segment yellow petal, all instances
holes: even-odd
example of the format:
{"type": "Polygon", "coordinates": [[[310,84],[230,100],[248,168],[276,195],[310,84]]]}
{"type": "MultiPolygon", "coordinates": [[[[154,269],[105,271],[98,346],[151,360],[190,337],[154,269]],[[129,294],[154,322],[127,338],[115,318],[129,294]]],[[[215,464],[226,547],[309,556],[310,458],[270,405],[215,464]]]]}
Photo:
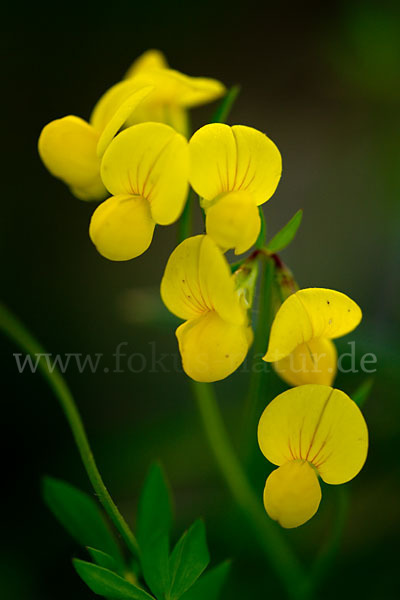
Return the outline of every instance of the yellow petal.
{"type": "Polygon", "coordinates": [[[239,191],[226,194],[216,201],[206,212],[206,228],[207,232],[224,252],[230,249],[234,249],[236,254],[241,254],[248,250],[256,241],[260,230],[261,224],[258,208],[253,197],[249,193],[239,191]]]}
{"type": "Polygon", "coordinates": [[[109,105],[121,100],[119,96],[123,90],[129,90],[132,85],[136,89],[151,85],[153,89],[142,104],[134,110],[127,123],[131,125],[149,121],[166,123],[184,135],[188,135],[188,122],[187,109],[193,106],[206,103],[214,100],[225,93],[225,87],[220,82],[210,79],[190,77],[171,69],[163,68],[141,69],[132,77],[114,87],[116,96],[108,100],[109,105]]]}
{"type": "Polygon", "coordinates": [[[90,119],[91,125],[101,134],[109,124],[113,121],[112,127],[114,130],[113,136],[124,124],[130,115],[145,97],[153,90],[153,86],[144,79],[140,78],[135,80],[130,80],[119,82],[107,90],[101,97],[96,104],[92,112],[90,119]]]}
{"type": "Polygon", "coordinates": [[[152,240],[155,224],[152,218],[148,201],[141,197],[128,195],[118,195],[110,198],[97,207],[91,219],[89,234],[99,253],[110,260],[119,261],[130,260],[140,255],[147,250],[152,240]]]}
{"type": "Polygon", "coordinates": [[[184,370],[188,376],[197,381],[204,382],[212,382],[226,378],[238,368],[245,358],[248,350],[248,340],[245,326],[231,324],[226,322],[213,310],[195,319],[185,322],[176,331],[184,370]]]}
{"type": "Polygon", "coordinates": [[[75,116],[68,116],[52,121],[44,127],[39,138],[38,148],[41,159],[51,174],[60,179],[69,186],[77,197],[87,200],[91,199],[96,200],[103,199],[106,195],[106,191],[100,177],[100,163],[96,153],[96,148],[98,141],[98,133],[85,121],[75,116]]]}
{"type": "Polygon", "coordinates": [[[273,363],[274,368],[279,375],[290,385],[296,386],[311,383],[329,385],[333,383],[337,370],[337,353],[335,345],[330,339],[324,338],[314,338],[308,342],[297,346],[293,352],[279,361],[273,363]]]}
{"type": "Polygon", "coordinates": [[[190,123],[187,109],[184,108],[179,105],[170,104],[165,107],[163,121],[175,129],[179,133],[183,134],[187,139],[190,134],[190,123]]]}
{"type": "Polygon", "coordinates": [[[155,69],[161,69],[168,68],[168,64],[166,58],[162,52],[156,49],[150,49],[137,58],[130,67],[127,72],[125,76],[127,78],[133,77],[140,73],[151,71],[155,69]]]}
{"type": "Polygon", "coordinates": [[[188,147],[187,140],[167,125],[159,123],[143,123],[128,128],[119,134],[108,147],[104,155],[101,166],[101,176],[106,187],[113,195],[130,194],[146,198],[149,202],[152,217],[156,223],[163,225],[171,224],[178,219],[183,209],[187,194],[188,186],[188,147]]]}
{"type": "Polygon", "coordinates": [[[217,80],[205,78],[191,77],[171,69],[155,69],[138,72],[139,73],[127,81],[134,82],[137,86],[150,85],[154,86],[154,90],[148,100],[148,102],[154,105],[178,105],[182,107],[188,108],[210,102],[222,96],[226,90],[225,86],[217,80]]]}
{"type": "Polygon", "coordinates": [[[161,51],[152,49],[147,51],[137,59],[133,63],[126,74],[126,78],[135,78],[139,76],[148,75],[152,76],[159,81],[158,89],[157,100],[167,102],[172,102],[187,107],[201,104],[212,101],[224,94],[226,90],[225,86],[217,80],[199,77],[191,77],[180,72],[169,68],[165,57],[161,51]]]}
{"type": "Polygon", "coordinates": [[[272,472],[267,479],[264,491],[264,505],[267,512],[272,519],[278,521],[283,528],[292,528],[300,526],[312,518],[317,511],[321,500],[321,491],[317,476],[314,470],[306,461],[290,461],[272,472]]]}
{"type": "Polygon", "coordinates": [[[217,311],[222,318],[231,323],[241,325],[246,323],[246,312],[241,306],[239,297],[235,291],[234,281],[228,264],[224,256],[209,236],[200,235],[186,239],[175,249],[169,258],[161,284],[161,295],[164,303],[171,312],[183,319],[193,319],[208,311],[217,311]]]}
{"type": "Polygon", "coordinates": [[[274,194],[280,178],[282,169],[282,162],[280,152],[272,141],[265,135],[259,131],[250,127],[238,125],[232,127],[222,124],[209,124],[198,130],[192,137],[189,144],[190,154],[190,180],[193,187],[199,195],[207,200],[212,200],[221,194],[231,191],[243,190],[252,194],[257,205],[264,203],[274,194]]]}
{"type": "Polygon", "coordinates": [[[139,105],[149,94],[153,90],[153,86],[146,86],[132,92],[119,106],[115,106],[115,111],[105,126],[100,136],[97,148],[97,155],[101,158],[113,138],[126,122],[131,115],[134,114],[135,110],[139,105]]]}
{"type": "Polygon", "coordinates": [[[152,102],[152,93],[149,98],[138,106],[128,119],[126,124],[132,125],[144,122],[159,122],[167,124],[186,137],[189,135],[189,121],[187,109],[177,104],[171,103],[159,103],[156,98],[152,102]]]}
{"type": "Polygon", "coordinates": [[[226,91],[225,86],[220,82],[214,79],[201,77],[191,77],[174,70],[169,69],[168,72],[169,79],[174,80],[174,99],[178,104],[187,108],[193,107],[214,101],[222,96],[226,91]]]}
{"type": "Polygon", "coordinates": [[[333,290],[318,288],[310,288],[301,290],[289,296],[281,306],[275,317],[271,330],[268,351],[263,360],[269,362],[275,362],[291,353],[297,346],[314,338],[326,337],[331,339],[340,337],[352,331],[359,323],[362,317],[361,308],[345,294],[333,290]]]}
{"type": "Polygon", "coordinates": [[[260,420],[258,430],[258,439],[261,450],[268,460],[277,465],[282,465],[291,460],[301,459],[312,463],[326,483],[335,484],[345,483],[355,477],[362,467],[366,459],[368,447],[368,433],[366,424],[361,412],[355,403],[342,391],[323,385],[310,384],[293,388],[279,395],[265,409],[260,420]]]}

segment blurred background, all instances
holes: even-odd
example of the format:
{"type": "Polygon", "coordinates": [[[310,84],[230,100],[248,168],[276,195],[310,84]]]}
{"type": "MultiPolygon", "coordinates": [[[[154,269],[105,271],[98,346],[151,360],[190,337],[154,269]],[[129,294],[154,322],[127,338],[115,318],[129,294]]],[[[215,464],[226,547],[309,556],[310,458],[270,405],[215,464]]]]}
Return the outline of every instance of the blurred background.
{"type": "MultiPolygon", "coordinates": [[[[236,512],[210,454],[186,380],[173,366],[177,360],[173,321],[159,303],[158,286],[168,256],[176,243],[176,227],[158,228],[151,249],[134,261],[118,264],[102,259],[90,242],[87,229],[93,206],[74,199],[62,183],[51,177],[39,161],[36,144],[41,129],[49,120],[73,113],[87,119],[94,104],[104,90],[120,79],[134,58],[150,47],[162,49],[173,67],[187,74],[220,78],[227,86],[238,83],[243,87],[229,122],[247,124],[264,131],[279,145],[285,168],[277,192],[263,208],[271,236],[301,207],[305,213],[296,241],[282,254],[301,286],[331,287],[347,293],[363,307],[364,320],[355,333],[357,360],[365,351],[377,354],[377,368],[373,390],[364,410],[372,438],[368,465],[351,485],[352,505],[338,561],[320,591],[323,598],[398,598],[398,540],[400,532],[399,334],[400,98],[400,7],[398,3],[345,1],[328,3],[263,3],[262,7],[205,0],[200,4],[179,2],[143,4],[97,8],[87,28],[79,15],[59,12],[52,23],[33,24],[28,14],[1,35],[4,91],[1,162],[3,195],[1,227],[3,301],[26,323],[50,353],[103,354],[101,368],[94,374],[71,366],[65,375],[84,418],[101,472],[129,522],[134,523],[138,491],[151,461],[160,457],[167,471],[177,504],[176,536],[198,516],[205,517],[213,562],[230,556],[235,562],[224,598],[260,597],[285,598],[282,588],[267,565],[242,516],[236,512]],[[125,341],[122,352],[145,356],[132,361],[134,372],[115,373],[113,353],[125,341]],[[150,368],[165,353],[166,370],[150,368]]],[[[2,338],[2,492],[0,567],[0,589],[6,600],[84,599],[93,596],[74,573],[69,558],[81,552],[42,504],[39,481],[44,474],[62,478],[90,492],[90,487],[57,402],[39,375],[19,374],[12,354],[20,350],[2,338]]],[[[335,509],[336,489],[325,486],[319,515],[302,528],[284,533],[307,565],[327,538],[335,509]]],[[[234,438],[239,438],[238,425],[249,375],[242,371],[217,386],[223,412],[234,438]]],[[[361,372],[337,377],[336,385],[350,394],[366,378],[361,372]]],[[[261,456],[253,470],[254,481],[261,494],[269,466],[261,456]]],[[[208,121],[214,107],[208,106],[192,112],[194,128],[208,121]]],[[[268,395],[285,389],[277,377],[271,377],[268,395]]],[[[345,352],[349,341],[343,339],[339,347],[345,352]]]]}

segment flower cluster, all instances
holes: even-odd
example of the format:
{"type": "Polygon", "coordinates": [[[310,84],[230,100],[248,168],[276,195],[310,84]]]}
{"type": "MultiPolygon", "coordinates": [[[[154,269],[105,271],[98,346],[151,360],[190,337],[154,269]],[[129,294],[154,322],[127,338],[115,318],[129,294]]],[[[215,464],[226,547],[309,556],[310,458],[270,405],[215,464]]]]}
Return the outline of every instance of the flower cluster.
{"type": "MultiPolygon", "coordinates": [[[[123,80],[107,91],[95,106],[89,122],[72,115],[53,121],[44,127],[39,140],[39,154],[51,173],[65,182],[77,197],[86,200],[104,200],[93,213],[88,233],[100,254],[113,261],[131,260],[145,252],[151,244],[155,226],[172,224],[180,218],[191,188],[198,196],[204,216],[204,234],[182,240],[169,258],[161,284],[161,296],[166,307],[184,322],[176,330],[184,371],[197,382],[214,382],[228,377],[244,362],[253,338],[250,310],[257,282],[257,262],[276,261],[277,257],[265,244],[260,206],[272,197],[281,178],[282,162],[278,147],[263,133],[249,126],[214,123],[204,125],[189,138],[187,109],[214,100],[225,93],[225,87],[216,80],[189,77],[169,68],[162,54],[157,51],[148,51],[134,63],[123,80]],[[230,249],[240,256],[255,245],[256,249],[232,270],[224,254],[230,249]]],[[[267,406],[260,420],[258,432],[259,444],[264,456],[280,468],[270,474],[265,487],[264,502],[267,513],[284,527],[295,527],[307,521],[318,510],[321,494],[318,477],[331,484],[345,483],[357,475],[365,460],[368,444],[367,428],[358,407],[346,394],[331,387],[336,373],[337,354],[332,340],[351,332],[361,321],[361,309],[347,295],[333,290],[316,288],[298,290],[296,285],[288,296],[276,275],[274,283],[286,297],[277,311],[271,328],[265,361],[273,363],[276,372],[293,388],[280,395],[267,406]]]]}

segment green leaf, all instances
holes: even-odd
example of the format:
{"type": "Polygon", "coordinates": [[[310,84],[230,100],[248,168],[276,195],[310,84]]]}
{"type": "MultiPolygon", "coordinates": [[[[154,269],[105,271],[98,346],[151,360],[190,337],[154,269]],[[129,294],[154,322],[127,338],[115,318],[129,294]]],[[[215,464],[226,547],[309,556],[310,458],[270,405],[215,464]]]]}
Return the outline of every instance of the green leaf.
{"type": "Polygon", "coordinates": [[[292,218],[270,241],[267,245],[267,249],[272,253],[276,253],[279,252],[285,248],[291,243],[294,238],[301,223],[302,219],[303,211],[299,210],[292,218]]]}
{"type": "Polygon", "coordinates": [[[158,463],[154,463],[151,467],[145,481],[139,500],[137,526],[137,537],[140,546],[147,542],[149,538],[154,538],[162,534],[169,533],[172,522],[172,510],[170,492],[162,467],[158,463]]]}
{"type": "Polygon", "coordinates": [[[141,547],[140,560],[144,579],[152,593],[160,600],[164,599],[169,589],[170,585],[169,556],[169,540],[166,534],[161,535],[151,538],[146,543],[142,543],[141,547]]]}
{"type": "Polygon", "coordinates": [[[144,578],[151,591],[159,598],[163,598],[168,590],[170,585],[169,568],[169,533],[172,521],[172,510],[170,494],[167,482],[161,466],[155,462],[151,467],[143,487],[139,502],[138,515],[138,538],[141,554],[141,564],[144,578]]]}
{"type": "Polygon", "coordinates": [[[146,600],[153,599],[151,595],[111,571],[107,569],[79,559],[74,559],[73,564],[79,576],[95,594],[116,600],[146,600]]]}
{"type": "Polygon", "coordinates": [[[170,592],[170,600],[176,600],[182,596],[195,582],[200,576],[207,566],[209,562],[209,554],[206,540],[204,523],[199,520],[192,525],[189,530],[185,532],[176,545],[171,555],[170,562],[171,583],[170,592]]]}
{"type": "Polygon", "coordinates": [[[360,407],[362,407],[368,398],[371,392],[373,386],[374,380],[373,378],[368,378],[354,391],[351,397],[356,404],[360,407]]]}
{"type": "Polygon", "coordinates": [[[214,113],[210,122],[213,123],[225,123],[240,91],[240,86],[236,85],[230,88],[227,93],[223,98],[214,113]]]}
{"type": "Polygon", "coordinates": [[[186,592],[182,595],[181,600],[217,600],[220,598],[221,592],[231,566],[230,561],[225,561],[216,567],[208,571],[198,579],[194,585],[186,592]]]}
{"type": "Polygon", "coordinates": [[[91,547],[86,547],[93,561],[99,566],[107,569],[113,572],[121,574],[120,569],[117,563],[112,556],[106,553],[91,547]]]}
{"type": "Polygon", "coordinates": [[[76,541],[83,546],[89,546],[100,550],[111,556],[119,563],[123,562],[119,548],[106,522],[100,509],[94,500],[89,496],[73,486],[61,480],[47,477],[43,480],[42,490],[44,501],[57,519],[76,541]]]}

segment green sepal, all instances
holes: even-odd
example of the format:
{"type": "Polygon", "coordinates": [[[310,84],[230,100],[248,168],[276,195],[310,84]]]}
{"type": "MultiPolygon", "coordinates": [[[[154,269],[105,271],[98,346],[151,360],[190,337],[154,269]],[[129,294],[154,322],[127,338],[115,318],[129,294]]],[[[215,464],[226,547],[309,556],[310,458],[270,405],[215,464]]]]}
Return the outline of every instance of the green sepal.
{"type": "Polygon", "coordinates": [[[207,567],[210,559],[206,539],[204,523],[199,519],[185,532],[177,543],[170,557],[170,570],[171,584],[169,594],[169,600],[176,600],[182,596],[196,581],[207,567]]]}
{"type": "Polygon", "coordinates": [[[95,548],[111,556],[119,564],[123,563],[121,553],[116,541],[98,505],[90,496],[68,483],[61,480],[48,477],[44,477],[42,485],[42,493],[45,502],[56,518],[75,540],[83,546],[95,548]]]}
{"type": "Polygon", "coordinates": [[[234,280],[236,291],[240,298],[243,305],[246,309],[250,309],[252,306],[258,277],[259,267],[258,261],[245,261],[242,266],[235,270],[232,275],[234,280]]]}
{"type": "Polygon", "coordinates": [[[300,208],[290,220],[270,241],[266,246],[268,251],[272,254],[279,252],[286,248],[293,240],[302,221],[303,212],[300,208]]]}
{"type": "Polygon", "coordinates": [[[115,600],[154,600],[154,598],[146,592],[115,573],[103,567],[78,559],[74,559],[73,562],[75,569],[80,577],[91,590],[96,594],[115,600]]]}
{"type": "Polygon", "coordinates": [[[182,595],[181,600],[218,600],[220,597],[222,589],[229,572],[231,565],[230,561],[225,561],[207,572],[199,578],[193,586],[186,592],[182,595]]]}

